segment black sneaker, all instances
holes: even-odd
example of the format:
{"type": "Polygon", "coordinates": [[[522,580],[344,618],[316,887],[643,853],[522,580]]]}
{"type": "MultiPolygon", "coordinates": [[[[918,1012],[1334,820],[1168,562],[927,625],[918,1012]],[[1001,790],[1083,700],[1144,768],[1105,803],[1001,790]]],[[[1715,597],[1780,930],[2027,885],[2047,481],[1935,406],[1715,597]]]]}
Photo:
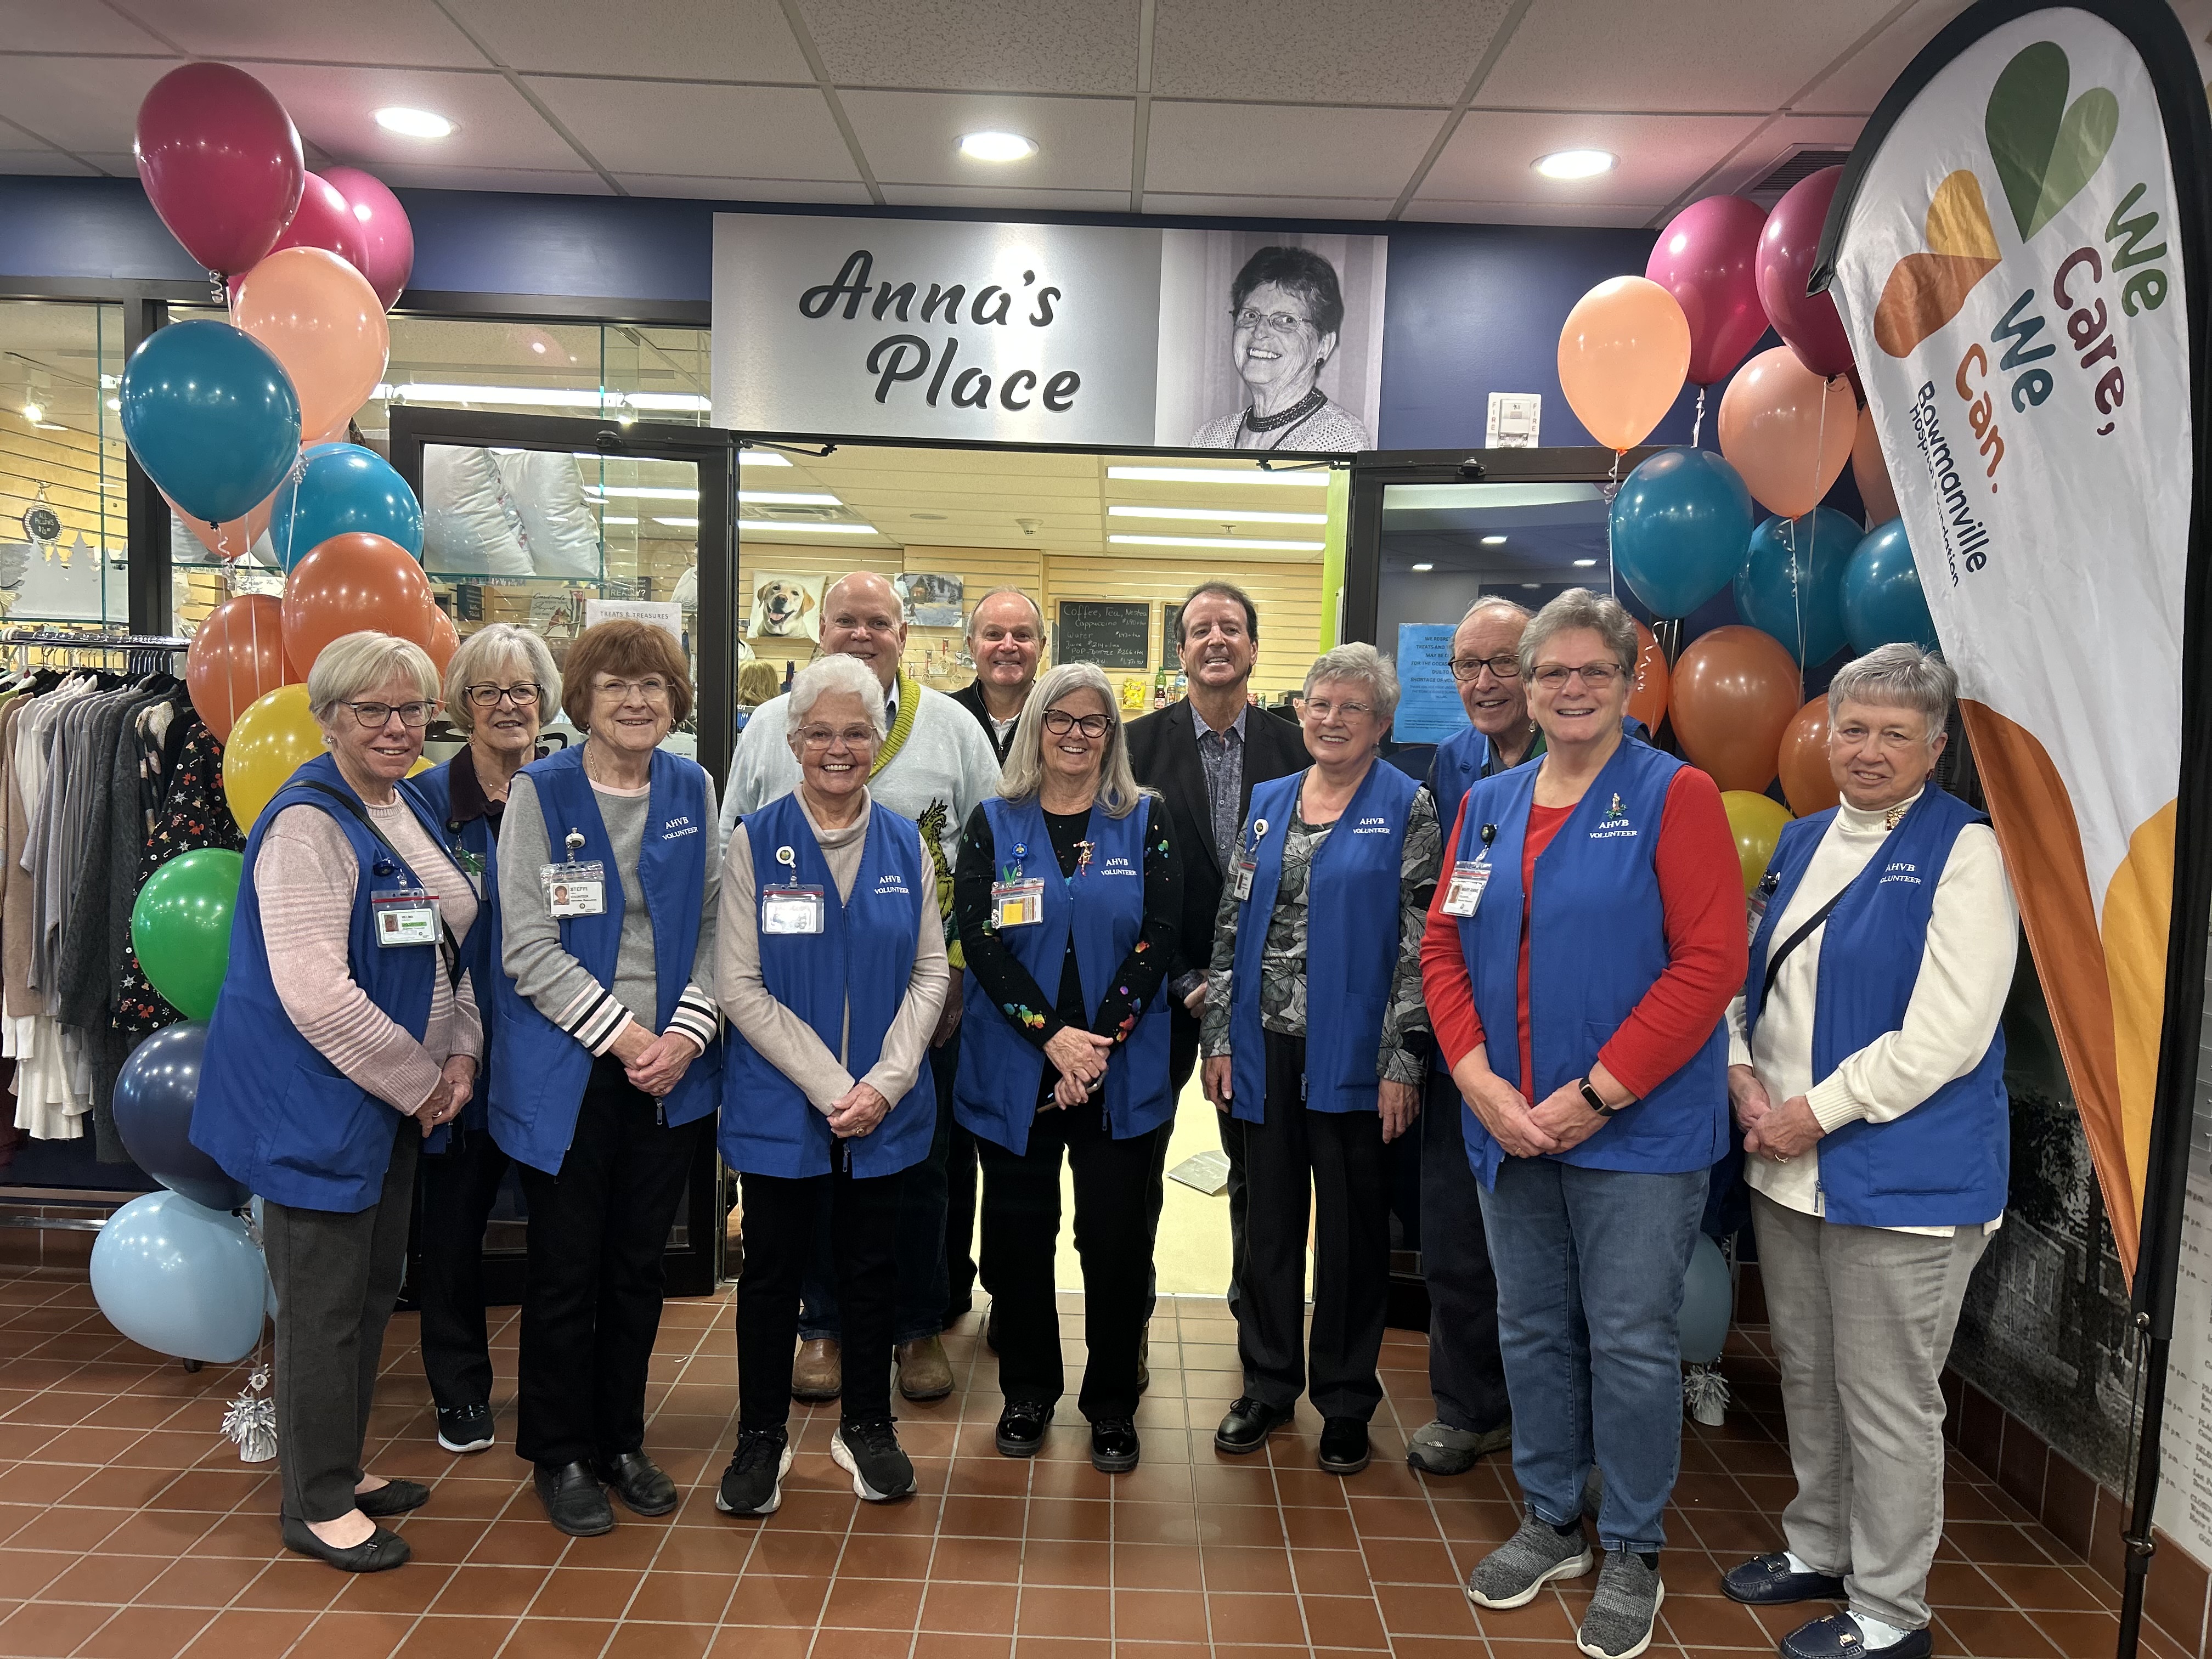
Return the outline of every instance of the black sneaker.
{"type": "Polygon", "coordinates": [[[854,1494],[866,1502],[885,1502],[910,1495],[915,1488],[912,1462],[898,1443],[891,1419],[881,1419],[866,1422],[844,1422],[833,1436],[830,1449],[833,1462],[853,1476],[854,1494]]]}
{"type": "Polygon", "coordinates": [[[996,1429],[995,1447],[1001,1455],[1011,1457],[1030,1457],[1036,1455],[1053,1415],[1053,1407],[1035,1401],[1007,1401],[996,1429]]]}
{"type": "Polygon", "coordinates": [[[495,1443],[494,1417],[488,1405],[472,1405],[438,1410],[438,1444],[452,1454],[471,1454],[488,1449],[495,1443]]]}
{"type": "Polygon", "coordinates": [[[1140,1443],[1133,1421],[1125,1419],[1096,1420],[1091,1427],[1091,1455],[1094,1467],[1103,1473],[1114,1474],[1127,1472],[1137,1467],[1140,1455],[1140,1443]]]}
{"type": "Polygon", "coordinates": [[[786,1429],[741,1430],[733,1455],[720,1482],[714,1502],[715,1510],[723,1514],[766,1516],[775,1513],[781,1502],[781,1481],[793,1463],[786,1429]]]}

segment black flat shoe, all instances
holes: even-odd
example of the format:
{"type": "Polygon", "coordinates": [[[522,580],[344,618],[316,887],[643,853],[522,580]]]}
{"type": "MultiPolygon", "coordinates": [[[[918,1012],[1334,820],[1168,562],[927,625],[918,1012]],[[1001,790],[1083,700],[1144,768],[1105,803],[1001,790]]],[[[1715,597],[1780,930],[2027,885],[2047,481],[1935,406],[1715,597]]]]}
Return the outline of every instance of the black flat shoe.
{"type": "Polygon", "coordinates": [[[374,1519],[401,1515],[419,1508],[428,1502],[431,1494],[428,1486],[409,1480],[392,1478],[382,1487],[356,1494],[356,1505],[364,1514],[374,1519]]]}
{"type": "Polygon", "coordinates": [[[1344,1416],[1326,1419],[1318,1447],[1318,1462],[1322,1471],[1346,1477],[1358,1474],[1367,1467],[1372,1456],[1366,1421],[1344,1416]]]}
{"type": "Polygon", "coordinates": [[[1262,1447],[1272,1431],[1291,1419],[1291,1411],[1273,1407],[1246,1396],[1240,1396],[1231,1406],[1214,1432],[1213,1442],[1216,1450],[1232,1455],[1245,1455],[1262,1447]]]}
{"type": "Polygon", "coordinates": [[[1091,1455],[1094,1467],[1103,1474],[1126,1473],[1138,1466],[1140,1455],[1140,1443],[1133,1422],[1127,1419],[1102,1419],[1091,1425],[1091,1455]]]}
{"type": "Polygon", "coordinates": [[[1857,1620],[1846,1611],[1814,1620],[1782,1638],[1778,1650],[1784,1659],[1930,1659],[1933,1640],[1925,1628],[1907,1632],[1899,1641],[1877,1648],[1868,1643],[1857,1620]]]}
{"type": "Polygon", "coordinates": [[[658,1516],[672,1511],[680,1499],[673,1480],[646,1455],[639,1451],[594,1462],[593,1474],[630,1510],[642,1516],[658,1516]]]}
{"type": "Polygon", "coordinates": [[[1814,1600],[1843,1601],[1846,1595],[1842,1577],[1791,1570],[1786,1553],[1776,1552],[1742,1562],[1724,1574],[1721,1582],[1724,1595],[1739,1602],[1752,1605],[1784,1605],[1814,1600]]]}
{"type": "Polygon", "coordinates": [[[576,1462],[563,1465],[540,1463],[535,1468],[534,1485],[551,1524],[564,1533],[577,1537],[597,1536],[612,1530],[616,1519],[601,1484],[586,1462],[576,1462]]]}
{"type": "Polygon", "coordinates": [[[1036,1455],[1053,1416],[1053,1407],[1033,1401],[1010,1401],[1006,1403],[996,1429],[995,1449],[1004,1456],[1023,1458],[1036,1455]]]}
{"type": "Polygon", "coordinates": [[[281,1536],[285,1546],[295,1552],[321,1559],[343,1571],[363,1573],[387,1571],[403,1565],[410,1559],[411,1549],[404,1538],[380,1526],[364,1543],[345,1548],[331,1545],[318,1538],[305,1522],[288,1515],[281,1517],[281,1536]]]}

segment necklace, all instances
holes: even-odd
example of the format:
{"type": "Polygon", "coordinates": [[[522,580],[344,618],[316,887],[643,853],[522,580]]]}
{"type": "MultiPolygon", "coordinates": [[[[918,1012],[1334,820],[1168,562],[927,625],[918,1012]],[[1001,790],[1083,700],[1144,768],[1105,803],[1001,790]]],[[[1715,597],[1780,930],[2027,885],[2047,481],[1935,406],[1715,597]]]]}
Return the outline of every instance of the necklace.
{"type": "Polygon", "coordinates": [[[1259,416],[1254,408],[1248,407],[1243,417],[1243,425],[1247,430],[1255,433],[1273,431],[1306,418],[1321,408],[1326,401],[1325,394],[1316,386],[1297,402],[1270,416],[1259,416]]]}

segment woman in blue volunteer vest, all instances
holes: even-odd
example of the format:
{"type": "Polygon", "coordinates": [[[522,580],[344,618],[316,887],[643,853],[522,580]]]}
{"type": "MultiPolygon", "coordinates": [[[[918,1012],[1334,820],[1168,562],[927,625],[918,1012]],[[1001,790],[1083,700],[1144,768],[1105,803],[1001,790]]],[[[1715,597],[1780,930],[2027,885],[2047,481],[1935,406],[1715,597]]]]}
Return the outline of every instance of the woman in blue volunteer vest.
{"type": "Polygon", "coordinates": [[[954,900],[973,994],[954,1096],[957,1121],[975,1136],[983,1168],[982,1257],[992,1271],[992,1316],[1004,1404],[995,1438],[1003,1455],[1027,1457],[1037,1453],[1064,1385],[1054,1281],[1063,1149],[1073,1176],[1074,1231],[1084,1273],[1087,1360],[1078,1403],[1091,1425],[1091,1459],[1103,1473],[1136,1467],[1139,1347],[1150,1299],[1153,1238],[1150,1189],[1175,1115],[1164,981],[1181,932],[1182,871],[1158,798],[1135,785],[1112,685],[1095,665],[1072,663],[1051,669],[1034,688],[1012,734],[999,796],[978,805],[964,828],[954,900]]]}
{"type": "Polygon", "coordinates": [[[722,880],[716,991],[733,1030],[719,1137],[723,1159],[743,1176],[744,1256],[736,1315],[740,1407],[738,1439],[714,1500],[721,1513],[763,1516],[776,1510],[793,1456],[787,1427],[802,1287],[825,1216],[844,1334],[842,1418],[829,1449],[864,1501],[890,1501],[914,1491],[914,1470],[893,1430],[890,1396],[900,1268],[898,1242],[904,1172],[927,1157],[936,1129],[936,1092],[927,1070],[929,1043],[951,981],[933,875],[917,823],[875,803],[866,784],[888,726],[883,684],[860,659],[839,653],[801,671],[789,694],[786,737],[801,773],[799,786],[747,816],[729,839],[722,880]]]}
{"type": "Polygon", "coordinates": [[[1849,1609],[1812,1620],[1781,1641],[1790,1659],[1918,1659],[1930,1651],[1926,1582],[1942,1523],[1944,1401],[1938,1386],[1969,1278],[2005,1207],[2008,1176],[2008,1113],[2000,1017],[2014,975],[2018,913],[1987,818],[1931,781],[1957,680],[1941,659],[1896,643],[1847,664],[1829,687],[1829,758],[1841,805],[1785,826],[1759,892],[1758,927],[1731,1035],[1729,1090],[1745,1139],[1746,1168],[1799,1492],[1782,1515],[1785,1548],[1735,1566],[1723,1580],[1727,1594],[1752,1604],[1842,1599],[1849,1609]]]}
{"type": "Polygon", "coordinates": [[[691,708],[692,690],[677,641],[657,626],[627,620],[601,623],[580,634],[566,658],[562,707],[586,741],[524,768],[513,781],[500,837],[497,892],[504,975],[495,982],[489,1094],[491,1135],[520,1170],[528,1211],[528,1266],[520,1333],[518,1454],[535,1464],[535,1486],[554,1526],[579,1537],[605,1532],[615,1524],[607,1487],[639,1515],[664,1515],[678,1501],[674,1484],[642,1450],[647,1366],[661,1312],[665,1245],[695,1159],[712,1156],[712,1119],[720,1098],[722,1048],[710,983],[719,858],[713,784],[696,763],[658,746],[691,708]]]}
{"type": "Polygon", "coordinates": [[[1614,600],[1574,588],[1540,610],[1517,646],[1521,676],[1547,745],[1542,761],[1475,781],[1461,805],[1421,955],[1437,1047],[1464,1097],[1467,1155],[1480,1182],[1525,1520],[1511,1540],[1476,1565],[1467,1589],[1480,1607],[1525,1606],[1548,1580],[1588,1573],[1594,1562],[1582,1531],[1582,1494],[1593,1458],[1603,1474],[1603,1571],[1578,1636],[1583,1653],[1616,1656],[1643,1651],[1660,1598],[1661,1518],[1678,1470],[1682,1403],[1676,1319],[1711,1167],[1727,1148],[1724,1013],[1744,963],[1741,876],[1717,788],[1705,775],[1622,733],[1639,645],[1633,622],[1614,600]]]}
{"type": "MultiPolygon", "coordinates": [[[[493,1444],[492,1380],[482,1279],[483,1243],[488,1218],[510,1164],[488,1131],[483,1079],[465,1110],[447,1133],[425,1144],[418,1164],[419,1204],[413,1289],[421,1311],[421,1352],[437,1417],[439,1443],[453,1454],[482,1451],[493,1444]]],[[[561,681],[549,650],[539,635],[510,624],[492,623],[469,635],[447,665],[444,690],[447,717],[464,735],[466,745],[446,763],[422,775],[416,785],[441,830],[448,854],[469,878],[479,897],[497,893],[497,839],[512,778],[533,757],[543,711],[558,706],[561,681]]],[[[502,974],[496,904],[484,902],[459,948],[474,984],[489,988],[502,974]]]]}
{"type": "Polygon", "coordinates": [[[307,696],[331,753],[303,764],[251,825],[223,992],[213,1016],[191,1129],[192,1141],[263,1200],[263,1238],[276,1296],[276,1395],[285,1545],[353,1572],[395,1568],[410,1559],[406,1540],[376,1523],[427,1501],[423,1485],[366,1474],[361,1462],[384,1334],[403,1277],[417,1149],[423,1138],[452,1121],[471,1099],[482,1037],[472,987],[453,942],[475,923],[477,896],[444,849],[436,819],[405,781],[438,701],[436,670],[418,646],[380,634],[358,632],[326,645],[309,669],[307,696]]]}
{"type": "Polygon", "coordinates": [[[1311,767],[1255,788],[1223,896],[1201,1035],[1204,1087],[1247,1174],[1247,1222],[1243,1251],[1233,1265],[1243,1389],[1213,1436],[1218,1450],[1248,1454],[1290,1418],[1305,1386],[1323,1420],[1318,1461],[1329,1473],[1353,1474],[1370,1460],[1367,1426],[1382,1395],[1376,1371],[1388,1287],[1390,1164],[1387,1148],[1418,1116],[1426,1018],[1419,988],[1421,921],[1437,870],[1439,836],[1431,798],[1409,775],[1376,758],[1399,699],[1395,670],[1368,644],[1348,644],[1322,655],[1307,675],[1300,717],[1311,767]],[[1309,1369],[1302,1331],[1309,1209],[1314,1216],[1314,1303],[1309,1369]]]}

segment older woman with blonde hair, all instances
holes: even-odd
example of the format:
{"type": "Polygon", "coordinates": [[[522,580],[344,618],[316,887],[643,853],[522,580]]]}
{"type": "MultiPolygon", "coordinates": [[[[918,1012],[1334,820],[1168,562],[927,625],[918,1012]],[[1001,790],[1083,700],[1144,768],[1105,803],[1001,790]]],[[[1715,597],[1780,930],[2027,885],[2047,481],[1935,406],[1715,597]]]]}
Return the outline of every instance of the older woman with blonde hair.
{"type": "Polygon", "coordinates": [[[417,1148],[423,1138],[452,1121],[472,1096],[482,1038],[472,985],[455,944],[476,922],[478,897],[441,839],[437,820],[405,779],[438,702],[438,675],[420,647],[378,633],[346,635],[322,649],[308,672],[308,700],[331,752],[301,765],[256,819],[246,848],[226,983],[213,1018],[191,1139],[264,1201],[264,1243],[276,1297],[276,1390],[284,1544],[350,1572],[396,1568],[410,1558],[406,1540],[376,1523],[425,1503],[425,1486],[366,1474],[362,1458],[384,1334],[403,1279],[417,1148]]]}

